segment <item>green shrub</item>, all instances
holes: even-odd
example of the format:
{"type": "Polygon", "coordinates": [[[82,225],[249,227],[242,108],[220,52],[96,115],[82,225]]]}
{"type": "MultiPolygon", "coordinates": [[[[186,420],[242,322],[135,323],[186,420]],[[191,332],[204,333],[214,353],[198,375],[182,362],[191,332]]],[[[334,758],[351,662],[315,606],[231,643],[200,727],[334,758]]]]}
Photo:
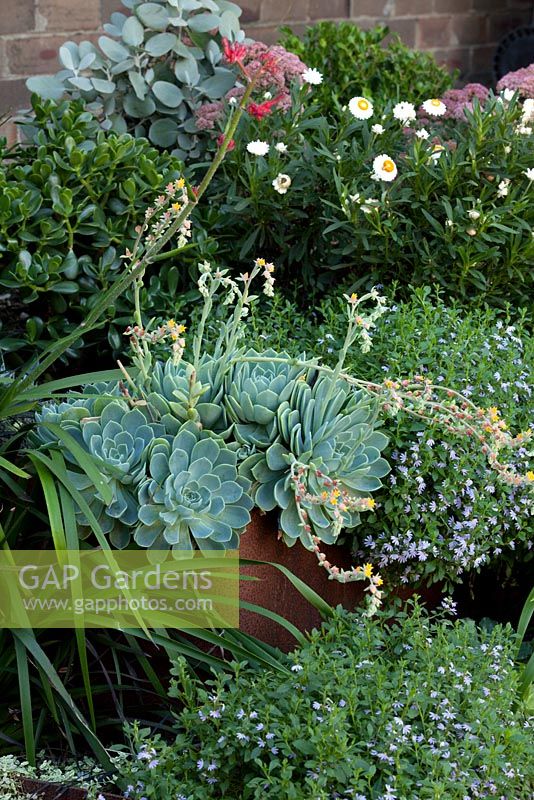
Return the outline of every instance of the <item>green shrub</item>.
{"type": "MultiPolygon", "coordinates": [[[[80,101],[56,103],[34,99],[29,143],[11,150],[0,149],[0,285],[8,290],[12,301],[22,300],[23,313],[1,332],[0,347],[23,357],[43,348],[50,339],[57,339],[69,332],[81,321],[103,291],[121,274],[122,262],[120,256],[136,237],[135,228],[144,218],[145,209],[165,180],[179,175],[179,162],[151,147],[146,140],[101,131],[97,122],[80,101]]],[[[177,269],[167,265],[158,275],[151,298],[157,304],[160,292],[168,297],[172,282],[175,292],[178,281],[177,269]]],[[[127,296],[107,314],[109,320],[130,308],[127,296]]],[[[108,334],[111,347],[121,349],[122,333],[111,327],[108,334]]]]}
{"type": "Polygon", "coordinates": [[[123,761],[123,778],[131,787],[130,799],[172,797],[193,800],[208,798],[273,798],[329,800],[336,797],[363,800],[463,800],[467,797],[528,800],[534,788],[530,725],[514,708],[519,677],[511,660],[514,644],[510,628],[495,627],[491,632],[478,629],[472,621],[449,622],[428,618],[415,604],[409,613],[383,614],[371,621],[338,610],[322,630],[311,633],[310,642],[281,661],[289,668],[286,675],[237,664],[205,685],[189,673],[184,662],[177,662],[171,696],[180,702],[174,724],[176,739],[169,743],[136,725],[128,730],[134,747],[129,769],[123,761]]]}
{"type": "Polygon", "coordinates": [[[387,27],[379,26],[365,31],[351,22],[320,22],[306,29],[302,37],[295,36],[289,28],[284,28],[281,43],[288,50],[295,53],[307,64],[318,69],[324,76],[324,84],[319,87],[314,97],[324,115],[332,114],[336,103],[344,104],[347,97],[358,95],[370,96],[379,103],[385,104],[393,99],[402,100],[410,96],[417,104],[429,97],[438,97],[453,84],[456,76],[437,64],[432,55],[410,48],[403,44],[397,34],[390,36],[387,27]]]}
{"type": "Polygon", "coordinates": [[[376,114],[367,120],[355,119],[347,108],[339,121],[319,117],[311,94],[304,88],[296,91],[291,112],[244,120],[234,148],[210,189],[212,208],[203,210],[204,226],[218,242],[220,259],[230,264],[261,250],[276,264],[280,280],[321,288],[348,273],[356,288],[395,280],[404,286],[439,283],[452,295],[466,298],[478,292],[494,304],[528,302],[533,290],[534,256],[531,152],[531,137],[521,124],[522,109],[516,100],[509,104],[494,96],[482,107],[475,105],[463,121],[419,118],[416,127],[405,127],[388,103],[385,118],[376,114]],[[376,176],[375,160],[386,153],[392,168],[390,181],[376,176]],[[258,139],[270,147],[266,156],[249,153],[246,145],[258,139]],[[286,182],[280,191],[279,176],[286,182]]]}

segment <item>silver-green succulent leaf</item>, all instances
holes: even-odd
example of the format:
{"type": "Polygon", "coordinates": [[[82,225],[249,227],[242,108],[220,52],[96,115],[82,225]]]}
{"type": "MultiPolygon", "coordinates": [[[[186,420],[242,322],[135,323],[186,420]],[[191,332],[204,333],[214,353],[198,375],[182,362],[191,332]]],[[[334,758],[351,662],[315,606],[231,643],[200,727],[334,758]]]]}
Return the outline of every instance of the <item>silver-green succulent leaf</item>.
{"type": "MultiPolygon", "coordinates": [[[[130,408],[123,400],[115,400],[106,405],[99,417],[92,417],[83,419],[78,428],[70,430],[74,437],[95,460],[112,495],[112,503],[106,503],[85,472],[69,471],[69,476],[86,501],[113,545],[119,548],[127,547],[134,528],[138,522],[137,486],[145,478],[149,444],[155,439],[166,435],[162,425],[148,421],[146,415],[138,408],[130,408]]],[[[88,521],[79,510],[77,515],[82,537],[89,534],[88,521]]]]}
{"type": "MultiPolygon", "coordinates": [[[[380,455],[388,440],[384,434],[376,430],[377,406],[370,396],[360,391],[356,391],[343,380],[338,380],[332,389],[330,377],[322,377],[312,386],[301,381],[296,382],[290,398],[282,403],[277,412],[279,441],[273,443],[264,454],[253,454],[242,463],[241,472],[252,476],[256,484],[254,495],[256,505],[264,511],[281,508],[280,525],[286,543],[292,546],[299,538],[309,548],[312,544],[311,535],[315,535],[328,544],[336,541],[333,523],[336,509],[327,502],[323,504],[303,502],[312,530],[311,534],[304,531],[298,514],[291,465],[297,462],[307,468],[305,476],[308,494],[320,497],[325,489],[325,478],[330,481],[335,480],[339,488],[353,498],[365,497],[382,486],[381,479],[389,472],[390,466],[380,455]]],[[[354,510],[345,510],[343,514],[343,526],[350,529],[360,524],[360,514],[354,510]]]]}
{"type": "Polygon", "coordinates": [[[120,133],[130,131],[137,136],[148,137],[155,146],[171,150],[181,159],[200,155],[202,141],[195,121],[195,110],[206,101],[220,100],[238,81],[237,69],[223,63],[221,37],[240,41],[245,37],[239,26],[240,6],[225,0],[121,0],[132,14],[112,13],[110,22],[104,26],[105,34],[98,39],[98,46],[88,41],[63,43],[58,52],[62,70],[52,77],[41,76],[28,79],[28,89],[47,99],[58,99],[65,95],[83,98],[101,122],[102,128],[120,133]]]}
{"type": "Polygon", "coordinates": [[[238,473],[236,453],[227,447],[223,440],[200,430],[194,422],[185,422],[172,441],[156,441],[151,449],[147,476],[138,489],[140,524],[135,531],[135,541],[139,546],[156,551],[172,549],[176,553],[198,547],[203,550],[233,549],[238,547],[240,534],[250,521],[250,514],[253,504],[250,494],[251,482],[238,473]]]}
{"type": "Polygon", "coordinates": [[[277,412],[281,404],[287,401],[291,395],[296,380],[306,380],[309,369],[295,364],[295,360],[285,353],[278,353],[271,349],[259,353],[250,348],[242,357],[246,360],[239,361],[235,364],[227,379],[227,387],[225,402],[229,417],[234,423],[234,433],[237,440],[244,445],[253,445],[264,450],[278,439],[278,419],[277,412]],[[255,357],[262,360],[254,361],[255,357]]]}
{"type": "Polygon", "coordinates": [[[169,434],[175,435],[183,423],[189,420],[201,423],[205,429],[221,434],[227,427],[226,415],[222,400],[224,387],[221,362],[205,354],[201,360],[197,371],[191,364],[182,361],[176,366],[170,358],[167,362],[157,362],[151,374],[147,400],[151,409],[155,412],[169,434]]]}

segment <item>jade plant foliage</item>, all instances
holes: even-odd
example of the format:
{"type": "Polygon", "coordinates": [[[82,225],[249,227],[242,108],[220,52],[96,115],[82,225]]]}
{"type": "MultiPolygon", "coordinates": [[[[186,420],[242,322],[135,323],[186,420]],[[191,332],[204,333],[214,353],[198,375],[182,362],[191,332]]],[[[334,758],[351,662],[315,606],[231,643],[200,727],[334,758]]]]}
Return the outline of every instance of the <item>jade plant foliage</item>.
{"type": "MultiPolygon", "coordinates": [[[[0,287],[9,293],[13,317],[0,332],[2,350],[15,354],[8,359],[10,366],[71,331],[82,320],[98,298],[120,275],[123,263],[120,256],[136,237],[135,228],[144,218],[145,209],[160,186],[178,175],[179,162],[168,154],[159,152],[146,141],[124,134],[103,131],[81,101],[41,101],[34,97],[32,120],[23,126],[27,139],[23,146],[7,150],[0,140],[0,287]],[[21,313],[15,316],[15,300],[21,304],[21,313]]],[[[152,299],[157,302],[160,290],[168,297],[176,285],[171,266],[165,264],[152,291],[152,299]]],[[[108,331],[108,342],[113,350],[122,347],[122,337],[113,326],[108,331]]],[[[117,312],[118,316],[129,306],[123,297],[108,313],[108,320],[117,312]]],[[[88,337],[76,344],[77,353],[90,342],[88,337]]],[[[71,349],[67,355],[73,357],[76,353],[71,349]]]]}
{"type": "Polygon", "coordinates": [[[65,95],[83,99],[101,122],[103,128],[121,133],[131,130],[136,136],[147,137],[155,146],[170,150],[182,158],[192,158],[200,154],[200,143],[194,112],[202,103],[221,100],[237,83],[237,69],[223,63],[222,39],[241,40],[245,37],[239,26],[240,7],[226,0],[121,0],[127,13],[113,13],[97,46],[88,41],[77,43],[69,41],[61,46],[58,57],[63,68],[53,77],[36,77],[28,79],[28,88],[42,97],[57,99],[65,95]]]}

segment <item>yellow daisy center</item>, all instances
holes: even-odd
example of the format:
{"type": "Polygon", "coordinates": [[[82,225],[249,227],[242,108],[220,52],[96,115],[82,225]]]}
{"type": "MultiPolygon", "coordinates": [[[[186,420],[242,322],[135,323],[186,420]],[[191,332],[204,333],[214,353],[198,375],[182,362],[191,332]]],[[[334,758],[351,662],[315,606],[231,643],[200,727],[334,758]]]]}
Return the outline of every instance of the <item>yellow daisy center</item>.
{"type": "Polygon", "coordinates": [[[389,173],[394,171],[395,167],[395,166],[394,162],[390,159],[386,159],[383,163],[383,170],[389,173]]]}
{"type": "Polygon", "coordinates": [[[441,105],[441,101],[438,99],[435,98],[430,100],[431,105],[435,106],[437,107],[441,105]]]}
{"type": "Polygon", "coordinates": [[[365,111],[366,110],[369,108],[369,104],[368,101],[362,98],[358,102],[358,106],[360,109],[365,111]]]}

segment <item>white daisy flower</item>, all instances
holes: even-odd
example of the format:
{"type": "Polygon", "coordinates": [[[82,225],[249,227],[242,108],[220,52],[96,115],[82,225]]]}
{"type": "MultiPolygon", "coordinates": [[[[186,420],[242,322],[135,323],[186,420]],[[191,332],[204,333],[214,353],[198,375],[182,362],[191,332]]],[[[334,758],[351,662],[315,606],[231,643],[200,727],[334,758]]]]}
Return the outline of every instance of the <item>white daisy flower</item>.
{"type": "Polygon", "coordinates": [[[288,150],[288,148],[286,144],[282,142],[278,142],[275,146],[275,150],[281,154],[285,154],[288,150]]]}
{"type": "Polygon", "coordinates": [[[390,182],[394,180],[398,173],[397,167],[394,161],[386,154],[383,154],[376,157],[373,161],[373,170],[372,177],[376,176],[376,179],[390,182]]]}
{"type": "Polygon", "coordinates": [[[351,114],[356,118],[362,120],[369,119],[373,114],[373,104],[364,97],[358,96],[352,98],[349,102],[348,107],[351,114]]]}
{"type": "Polygon", "coordinates": [[[439,117],[444,115],[446,111],[446,105],[440,100],[436,98],[432,98],[423,102],[422,107],[426,113],[430,115],[439,117]]]}
{"type": "Polygon", "coordinates": [[[307,68],[302,74],[303,80],[310,85],[320,85],[323,81],[323,75],[317,69],[313,68],[307,68]]]}
{"type": "Polygon", "coordinates": [[[534,168],[528,168],[524,173],[528,179],[530,181],[534,181],[534,168]]]}
{"type": "Polygon", "coordinates": [[[385,132],[385,128],[380,124],[375,124],[371,127],[371,131],[376,134],[379,135],[383,134],[385,132]]]}
{"type": "Polygon", "coordinates": [[[247,151],[253,155],[260,156],[265,156],[269,151],[269,145],[267,142],[259,140],[255,140],[247,143],[247,151]]]}
{"type": "Polygon", "coordinates": [[[528,98],[524,100],[523,106],[522,121],[523,125],[527,125],[530,121],[534,120],[534,98],[528,98]]]}
{"type": "Polygon", "coordinates": [[[429,133],[425,128],[421,128],[415,132],[416,137],[420,139],[425,140],[429,138],[429,133]]]}
{"type": "Polygon", "coordinates": [[[272,185],[276,192],[282,195],[287,193],[288,190],[291,185],[292,181],[291,177],[288,175],[283,173],[279,173],[276,178],[272,181],[272,185]]]}
{"type": "Polygon", "coordinates": [[[393,109],[393,114],[394,118],[406,124],[408,124],[412,121],[416,119],[416,112],[415,108],[413,104],[408,102],[403,101],[396,104],[393,109]]]}
{"type": "Polygon", "coordinates": [[[472,209],[468,211],[468,217],[472,220],[477,221],[480,217],[480,212],[474,209],[472,209]]]}
{"type": "Polygon", "coordinates": [[[439,144],[435,144],[432,149],[432,153],[430,157],[434,162],[437,162],[445,150],[444,146],[439,144]]]}

